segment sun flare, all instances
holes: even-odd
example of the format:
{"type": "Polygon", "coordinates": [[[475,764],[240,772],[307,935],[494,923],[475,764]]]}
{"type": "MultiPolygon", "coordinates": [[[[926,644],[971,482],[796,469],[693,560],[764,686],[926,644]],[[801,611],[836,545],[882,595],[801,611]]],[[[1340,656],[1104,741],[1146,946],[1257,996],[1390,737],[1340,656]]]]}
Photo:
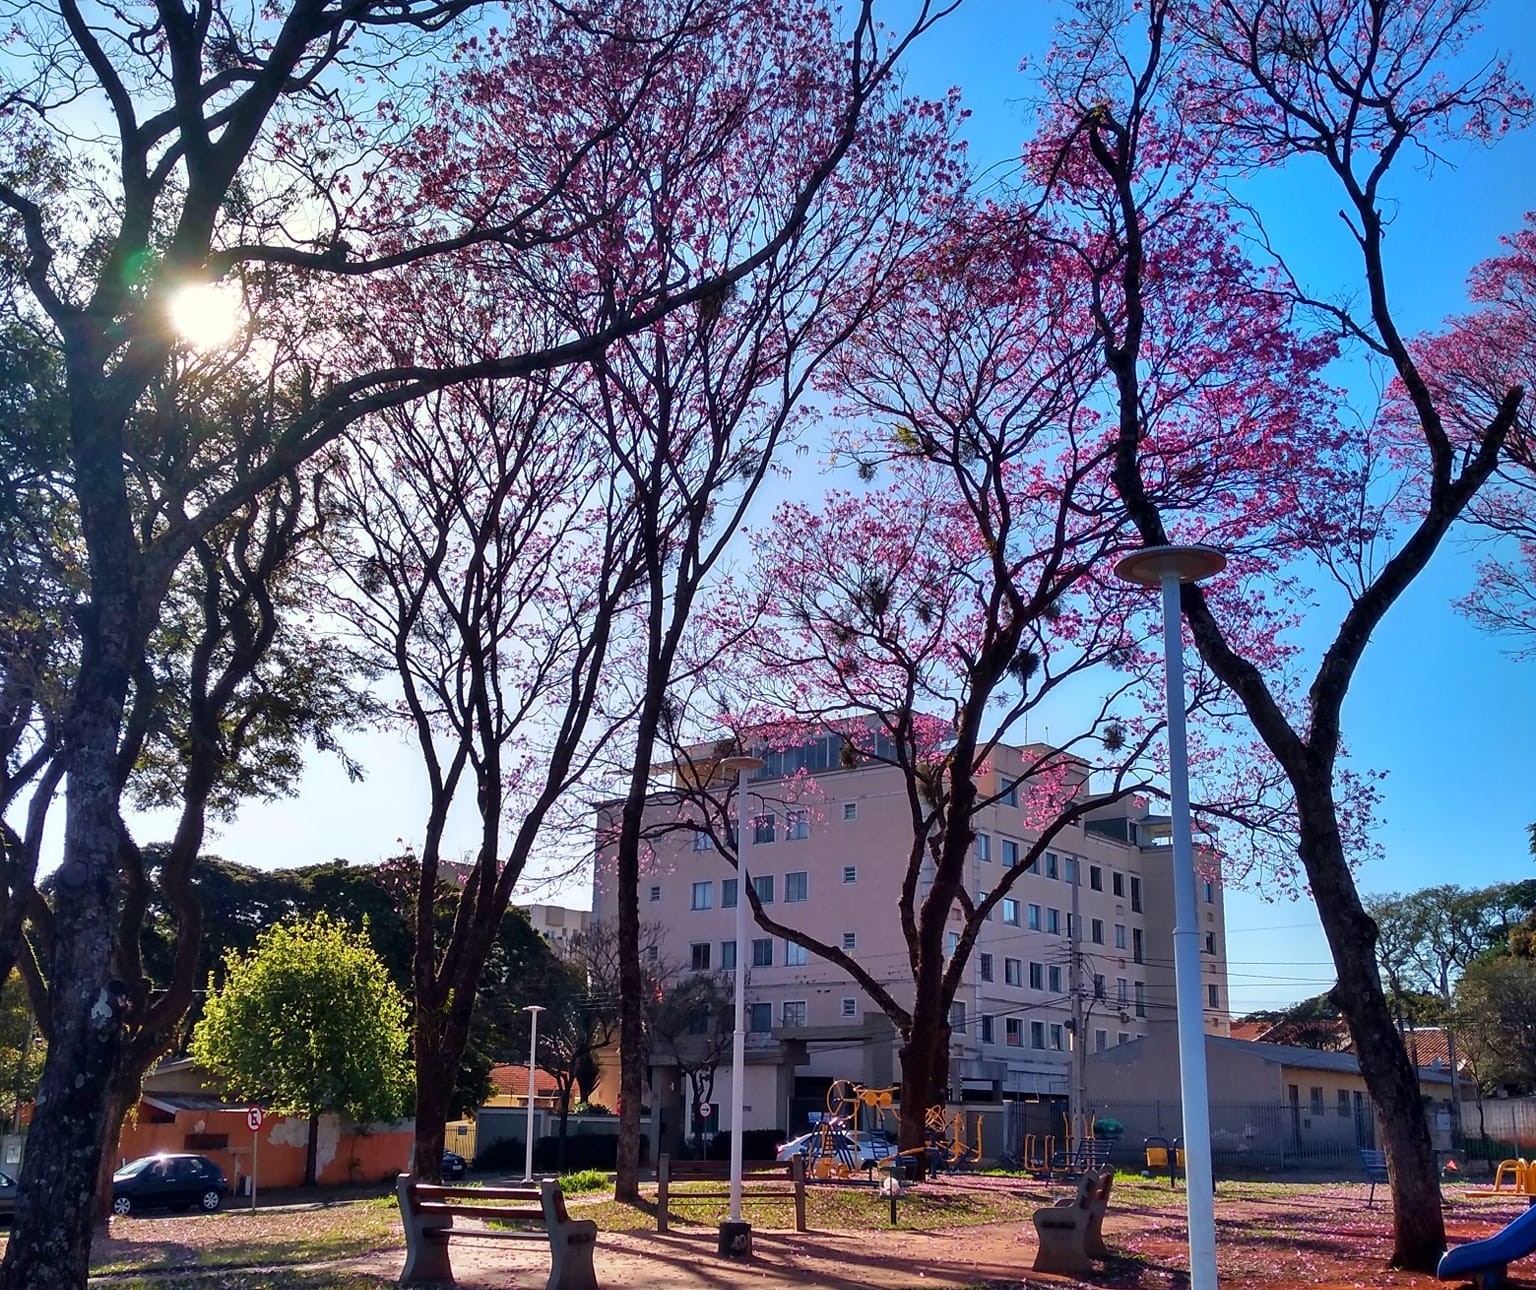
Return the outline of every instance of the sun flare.
{"type": "Polygon", "coordinates": [[[215,283],[203,283],[182,288],[171,297],[169,308],[171,323],[179,335],[198,348],[215,348],[226,343],[236,335],[243,323],[240,292],[231,286],[215,283]]]}

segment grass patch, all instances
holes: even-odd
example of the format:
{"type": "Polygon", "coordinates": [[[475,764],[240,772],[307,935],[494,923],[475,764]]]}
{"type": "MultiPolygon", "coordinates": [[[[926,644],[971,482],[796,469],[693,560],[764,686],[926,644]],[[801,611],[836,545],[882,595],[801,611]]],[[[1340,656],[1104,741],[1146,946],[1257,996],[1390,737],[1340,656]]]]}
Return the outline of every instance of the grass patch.
{"type": "Polygon", "coordinates": [[[172,1283],[176,1290],[395,1290],[396,1280],[356,1273],[309,1270],[289,1270],[277,1269],[258,1272],[177,1275],[173,1282],[168,1278],[139,1276],[113,1281],[113,1290],[164,1290],[172,1283]]]}
{"type": "Polygon", "coordinates": [[[161,1219],[137,1220],[131,1228],[114,1226],[113,1239],[98,1243],[92,1262],[93,1275],[118,1275],[177,1270],[200,1270],[324,1262],[371,1252],[400,1240],[393,1206],[371,1200],[348,1205],[277,1213],[232,1211],[185,1221],[161,1219]]]}
{"type": "Polygon", "coordinates": [[[611,1177],[609,1173],[596,1169],[585,1169],[560,1176],[559,1181],[564,1194],[571,1195],[604,1191],[612,1186],[611,1177]]]}
{"type": "MultiPolygon", "coordinates": [[[[973,1192],[946,1190],[940,1185],[909,1190],[898,1203],[898,1227],[909,1229],[974,1226],[1003,1221],[1023,1221],[1040,1203],[1039,1198],[1019,1197],[1003,1191],[973,1192]]],[[[814,1183],[806,1188],[807,1224],[811,1230],[848,1230],[889,1226],[889,1203],[872,1187],[814,1183]]],[[[728,1215],[728,1199],[707,1196],[692,1198],[690,1192],[720,1190],[716,1184],[678,1183],[669,1188],[670,1221],[674,1226],[714,1226],[728,1215]]],[[[581,1217],[596,1219],[600,1231],[630,1231],[655,1230],[655,1191],[647,1186],[641,1208],[609,1201],[581,1207],[581,1217]]],[[[787,1191],[765,1194],[748,1183],[743,1191],[743,1217],[758,1228],[783,1230],[793,1228],[793,1195],[787,1191]]]]}

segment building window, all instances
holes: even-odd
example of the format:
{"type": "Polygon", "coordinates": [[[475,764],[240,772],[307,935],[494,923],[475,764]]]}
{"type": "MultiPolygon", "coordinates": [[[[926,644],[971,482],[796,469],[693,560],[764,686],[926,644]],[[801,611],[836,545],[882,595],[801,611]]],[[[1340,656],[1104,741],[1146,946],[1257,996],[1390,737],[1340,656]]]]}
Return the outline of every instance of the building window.
{"type": "Polygon", "coordinates": [[[1079,878],[1079,868],[1077,860],[1072,857],[1064,857],[1063,862],[1063,876],[1065,881],[1073,885],[1077,885],[1079,878]]]}
{"type": "Polygon", "coordinates": [[[845,931],[842,935],[842,947],[845,952],[853,952],[857,947],[857,933],[854,931],[845,931]]]}
{"type": "Polygon", "coordinates": [[[1095,973],[1093,977],[1093,999],[1103,1001],[1106,997],[1105,978],[1103,974],[1095,973]]]}
{"type": "Polygon", "coordinates": [[[1108,1045],[1108,1034],[1106,1030],[1098,1029],[1095,1032],[1095,1051],[1102,1052],[1106,1050],[1108,1045]]]}
{"type": "Polygon", "coordinates": [[[786,873],[785,880],[784,899],[786,903],[806,902],[808,893],[808,874],[804,871],[786,873]]]}
{"type": "Polygon", "coordinates": [[[841,1016],[846,1019],[857,1017],[858,1002],[856,997],[843,997],[841,1001],[841,1016]]]}
{"type": "Polygon", "coordinates": [[[1045,877],[1056,880],[1059,876],[1058,857],[1054,852],[1047,851],[1045,854],[1045,877]]]}
{"type": "Polygon", "coordinates": [[[691,889],[691,908],[696,911],[703,910],[710,910],[713,906],[713,882],[692,882],[691,889]]]}
{"type": "Polygon", "coordinates": [[[1126,1032],[1117,1032],[1117,1046],[1125,1044],[1129,1042],[1132,1036],[1126,1032]]]}
{"type": "Polygon", "coordinates": [[[1208,880],[1203,882],[1203,894],[1205,903],[1210,904],[1214,903],[1214,896],[1215,886],[1214,882],[1208,880]]]}
{"type": "Polygon", "coordinates": [[[949,1020],[952,1033],[966,1034],[966,1010],[964,1002],[956,1001],[951,1004],[949,1020]]]}
{"type": "Polygon", "coordinates": [[[1214,932],[1208,931],[1205,934],[1205,952],[1210,955],[1214,956],[1216,952],[1214,932]]]}
{"type": "Polygon", "coordinates": [[[980,1019],[980,1041],[984,1044],[995,1044],[994,1017],[989,1014],[983,1014],[980,1019]]]}
{"type": "Polygon", "coordinates": [[[990,836],[985,833],[977,833],[975,841],[976,852],[979,862],[991,862],[990,836]]]}
{"type": "Polygon", "coordinates": [[[1006,783],[1001,795],[1001,802],[1005,805],[1016,807],[1019,805],[1018,786],[1019,780],[1011,780],[1006,783]]]}
{"type": "Polygon", "coordinates": [[[1112,895],[1123,898],[1125,893],[1124,888],[1124,874],[1119,871],[1112,871],[1112,895]]]}
{"type": "Polygon", "coordinates": [[[994,965],[992,953],[981,953],[979,957],[979,972],[980,980],[984,982],[992,982],[994,978],[994,965]]]}
{"type": "Polygon", "coordinates": [[[647,946],[646,957],[647,962],[652,963],[656,963],[659,958],[659,948],[655,945],[647,946]]]}
{"type": "Polygon", "coordinates": [[[704,942],[702,943],[692,943],[690,947],[690,968],[695,971],[709,971],[711,966],[711,943],[704,942]]]}
{"type": "Polygon", "coordinates": [[[784,963],[785,967],[804,966],[808,963],[808,952],[805,946],[787,939],[784,943],[784,963]]]}
{"type": "Polygon", "coordinates": [[[709,1030],[710,1013],[707,1008],[700,1007],[690,1010],[687,1020],[687,1034],[696,1036],[708,1034],[709,1030]]]}
{"type": "Polygon", "coordinates": [[[1046,910],[1046,931],[1051,934],[1060,934],[1062,925],[1060,911],[1054,908],[1046,910]]]}
{"type": "Polygon", "coordinates": [[[776,837],[776,814],[769,812],[755,818],[754,824],[754,844],[770,844],[774,842],[776,837]]]}
{"type": "Polygon", "coordinates": [[[753,876],[752,881],[754,890],[761,904],[770,904],[774,902],[775,879],[773,875],[753,876]]]}
{"type": "MultiPolygon", "coordinates": [[[[990,894],[987,890],[981,890],[977,892],[975,903],[978,908],[986,902],[990,894]]],[[[991,919],[993,911],[988,910],[985,916],[989,921],[991,919]]]]}
{"type": "Polygon", "coordinates": [[[1002,863],[1005,868],[1011,868],[1017,865],[1019,857],[1019,844],[1015,841],[1008,839],[1002,839],[1002,863]]]}
{"type": "Polygon", "coordinates": [[[737,961],[736,955],[737,945],[733,939],[720,942],[720,967],[722,971],[731,972],[736,969],[737,961]]]}
{"type": "Polygon", "coordinates": [[[1022,962],[1017,958],[1005,958],[1005,984],[1011,986],[1020,986],[1022,982],[1022,962]]]}
{"type": "Polygon", "coordinates": [[[1031,1048],[1043,1050],[1045,1047],[1045,1023],[1038,1021],[1033,1021],[1030,1026],[1031,1034],[1031,1048]]]}
{"type": "Polygon", "coordinates": [[[842,808],[842,817],[845,822],[856,821],[858,812],[858,804],[855,802],[845,802],[842,808]]]}
{"type": "Polygon", "coordinates": [[[850,865],[843,867],[842,874],[842,880],[845,885],[856,883],[857,877],[857,871],[856,866],[850,865]]]}
{"type": "Polygon", "coordinates": [[[946,956],[953,957],[957,950],[960,938],[959,933],[951,931],[947,933],[946,944],[946,956]]]}
{"type": "Polygon", "coordinates": [[[1142,912],[1141,879],[1133,874],[1130,879],[1131,903],[1132,912],[1142,912]]]}
{"type": "Polygon", "coordinates": [[[1207,989],[1208,995],[1208,1005],[1212,1008],[1220,1008],[1219,986],[1213,983],[1208,985],[1207,989]]]}
{"type": "Polygon", "coordinates": [[[755,938],[751,941],[753,967],[771,967],[773,963],[773,941],[771,937],[755,938]]]}
{"type": "MultiPolygon", "coordinates": [[[[1002,902],[1002,917],[1005,924],[1015,926],[1019,926],[1019,903],[1016,899],[1005,897],[1002,902]]],[[[1036,908],[1031,905],[1031,909],[1036,908]]]]}
{"type": "Polygon", "coordinates": [[[1339,1118],[1347,1118],[1350,1113],[1350,1102],[1349,1091],[1345,1089],[1339,1089],[1337,1092],[1337,1114],[1339,1118]]]}
{"type": "Polygon", "coordinates": [[[1116,949],[1125,950],[1128,945],[1126,925],[1121,924],[1116,924],[1114,931],[1114,942],[1116,949]]]}
{"type": "Polygon", "coordinates": [[[1144,963],[1144,942],[1142,929],[1137,928],[1132,930],[1132,941],[1133,961],[1139,964],[1144,963]]]}
{"type": "Polygon", "coordinates": [[[1029,966],[1029,978],[1030,988],[1041,991],[1044,987],[1044,968],[1042,963],[1032,961],[1029,966]]]}
{"type": "Polygon", "coordinates": [[[1049,990],[1053,993],[1058,994],[1062,992],[1062,968],[1057,965],[1051,965],[1048,971],[1049,990]]]}
{"type": "Polygon", "coordinates": [[[771,1031],[772,1025],[772,1008],[770,1003],[764,1002],[756,1002],[748,1005],[748,1030],[753,1033],[767,1033],[771,1031]]]}
{"type": "Polygon", "coordinates": [[[1136,1016],[1143,1018],[1147,1017],[1145,983],[1137,980],[1134,984],[1134,1008],[1136,1016]]]}
{"type": "Polygon", "coordinates": [[[1050,1028],[1050,1046],[1053,1051],[1064,1051],[1064,1026],[1058,1023],[1051,1023],[1050,1028]]]}
{"type": "Polygon", "coordinates": [[[1103,892],[1103,871],[1101,866],[1091,865],[1089,869],[1089,880],[1090,890],[1103,892]]]}
{"type": "Polygon", "coordinates": [[[721,909],[735,908],[738,900],[738,879],[734,878],[721,880],[721,909]]]}
{"type": "Polygon", "coordinates": [[[693,836],[693,844],[692,848],[694,852],[708,852],[714,849],[713,839],[707,832],[696,831],[693,836]]]}
{"type": "Polygon", "coordinates": [[[809,836],[809,825],[808,814],[804,809],[786,812],[786,831],[785,835],[787,840],[806,840],[809,836]]]}
{"type": "Polygon", "coordinates": [[[1315,1116],[1322,1116],[1324,1112],[1324,1089],[1319,1086],[1310,1086],[1310,1113],[1315,1116]]]}
{"type": "Polygon", "coordinates": [[[1031,903],[1027,907],[1027,925],[1029,931],[1041,931],[1042,911],[1040,905],[1031,903]]]}
{"type": "Polygon", "coordinates": [[[1095,918],[1091,920],[1090,929],[1090,938],[1093,944],[1104,944],[1104,925],[1101,919],[1095,918]]]}
{"type": "Polygon", "coordinates": [[[806,1026],[807,1006],[806,1001],[784,1001],[782,1005],[782,1024],[787,1027],[802,1027],[806,1026]]]}
{"type": "Polygon", "coordinates": [[[1123,1005],[1127,1003],[1129,998],[1128,989],[1128,982],[1126,978],[1117,978],[1117,1003],[1123,1005]]]}
{"type": "Polygon", "coordinates": [[[1005,1018],[1005,1045],[1013,1047],[1022,1047],[1022,1021],[1017,1018],[1005,1018]]]}
{"type": "Polygon", "coordinates": [[[649,889],[649,900],[652,902],[658,902],[661,898],[661,885],[651,885],[649,889]]]}

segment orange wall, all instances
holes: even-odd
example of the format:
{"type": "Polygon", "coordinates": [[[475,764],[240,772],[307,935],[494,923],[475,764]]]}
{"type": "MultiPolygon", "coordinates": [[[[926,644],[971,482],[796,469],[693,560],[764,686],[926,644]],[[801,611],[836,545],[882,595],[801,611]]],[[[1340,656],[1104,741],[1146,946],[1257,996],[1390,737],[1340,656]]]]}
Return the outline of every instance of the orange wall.
{"type": "MultiPolygon", "coordinates": [[[[246,1127],[244,1110],[178,1111],[174,1123],[151,1123],[152,1108],[140,1103],[137,1116],[126,1122],[119,1141],[116,1164],[150,1154],[196,1150],[218,1163],[237,1192],[251,1171],[253,1135],[257,1140],[257,1189],[298,1186],[303,1183],[308,1130],[308,1121],[269,1114],[256,1136],[246,1127]],[[228,1148],[214,1149],[187,1145],[192,1134],[227,1135],[228,1148]]],[[[372,1126],[367,1133],[346,1131],[337,1116],[324,1116],[320,1123],[316,1180],[323,1184],[390,1181],[409,1168],[413,1144],[412,1123],[372,1126]]]]}

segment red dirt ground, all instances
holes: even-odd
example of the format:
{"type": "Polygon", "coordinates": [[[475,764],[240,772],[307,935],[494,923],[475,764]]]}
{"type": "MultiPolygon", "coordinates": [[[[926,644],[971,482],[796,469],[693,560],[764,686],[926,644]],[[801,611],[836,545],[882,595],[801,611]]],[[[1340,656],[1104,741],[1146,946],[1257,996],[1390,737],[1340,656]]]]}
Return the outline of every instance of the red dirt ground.
{"type": "MultiPolygon", "coordinates": [[[[1187,1285],[1182,1191],[1172,1196],[1143,1189],[1120,1204],[1113,1199],[1105,1226],[1105,1241],[1122,1256],[1082,1281],[1030,1272],[1036,1244],[1030,1224],[1008,1223],[937,1231],[871,1230],[833,1233],[757,1232],[751,1261],[727,1264],[715,1257],[713,1231],[697,1228],[671,1234],[617,1233],[600,1236],[596,1264],[603,1287],[645,1287],[649,1290],[721,1290],[725,1287],[751,1287],[755,1290],[845,1290],[985,1286],[990,1290],[1041,1290],[1082,1285],[1114,1290],[1176,1290],[1187,1285]]],[[[1351,1290],[1361,1287],[1425,1290],[1443,1285],[1429,1276],[1390,1271],[1390,1211],[1378,1187],[1376,1208],[1366,1208],[1367,1187],[1356,1184],[1229,1187],[1218,1199],[1219,1272],[1223,1290],[1351,1290]]],[[[521,1246],[466,1245],[452,1255],[461,1286],[538,1287],[547,1271],[547,1256],[521,1246]]],[[[1448,1189],[1447,1233],[1452,1244],[1489,1235],[1524,1210],[1523,1204],[1504,1199],[1468,1201],[1448,1189]]],[[[384,1274],[398,1273],[400,1258],[381,1254],[349,1265],[384,1274]]],[[[1535,1260],[1515,1267],[1513,1286],[1536,1286],[1535,1260]]],[[[975,1178],[942,1186],[1018,1186],[1014,1180],[975,1178]]]]}

